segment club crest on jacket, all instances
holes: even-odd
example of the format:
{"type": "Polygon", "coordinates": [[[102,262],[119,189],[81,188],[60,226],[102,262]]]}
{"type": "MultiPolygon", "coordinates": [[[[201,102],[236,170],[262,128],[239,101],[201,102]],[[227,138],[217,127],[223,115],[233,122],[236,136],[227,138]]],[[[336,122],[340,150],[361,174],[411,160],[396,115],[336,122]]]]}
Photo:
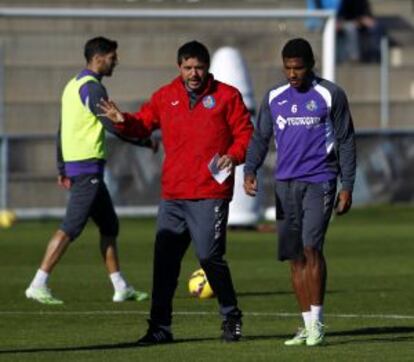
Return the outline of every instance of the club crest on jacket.
{"type": "Polygon", "coordinates": [[[207,95],[209,96],[205,96],[202,100],[202,103],[205,108],[210,109],[214,107],[216,103],[214,97],[211,95],[207,95]]]}

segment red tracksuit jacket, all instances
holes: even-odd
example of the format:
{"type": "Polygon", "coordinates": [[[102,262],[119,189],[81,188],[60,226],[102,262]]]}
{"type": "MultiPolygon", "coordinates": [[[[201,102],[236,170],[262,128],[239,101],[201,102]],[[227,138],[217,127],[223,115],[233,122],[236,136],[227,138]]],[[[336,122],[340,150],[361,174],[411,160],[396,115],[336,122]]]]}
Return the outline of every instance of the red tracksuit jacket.
{"type": "Polygon", "coordinates": [[[208,168],[208,163],[216,153],[220,155],[228,154],[239,164],[244,162],[246,151],[253,129],[250,119],[250,115],[244,104],[240,93],[236,88],[217,81],[210,74],[207,86],[203,93],[198,99],[194,107],[190,110],[190,100],[186,89],[180,77],[176,78],[169,84],[162,87],[152,95],[150,101],[144,104],[139,111],[133,114],[124,113],[125,122],[116,126],[124,135],[141,138],[149,136],[153,130],[160,128],[162,132],[162,138],[165,151],[162,173],[162,198],[167,200],[176,199],[203,199],[208,198],[231,199],[233,191],[234,177],[229,177],[222,185],[215,181],[208,168]]]}

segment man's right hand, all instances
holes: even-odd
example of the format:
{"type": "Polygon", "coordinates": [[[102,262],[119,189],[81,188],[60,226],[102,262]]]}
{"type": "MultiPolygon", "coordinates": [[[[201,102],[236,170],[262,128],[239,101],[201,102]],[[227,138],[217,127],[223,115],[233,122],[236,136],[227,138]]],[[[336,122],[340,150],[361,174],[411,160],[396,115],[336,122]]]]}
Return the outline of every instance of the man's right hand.
{"type": "Polygon", "coordinates": [[[341,190],[338,194],[335,204],[335,211],[337,215],[342,215],[348,212],[351,207],[352,203],[352,192],[348,190],[341,190]]]}
{"type": "Polygon", "coordinates": [[[99,108],[102,110],[102,113],[98,114],[98,116],[102,116],[107,118],[113,122],[114,123],[122,123],[125,121],[124,117],[122,113],[116,104],[116,103],[111,100],[107,100],[101,99],[97,106],[99,108]]]}
{"type": "Polygon", "coordinates": [[[69,178],[65,176],[61,175],[59,175],[57,181],[58,185],[63,188],[68,190],[69,189],[71,188],[71,182],[69,178]]]}
{"type": "Polygon", "coordinates": [[[249,174],[244,176],[244,189],[247,195],[252,196],[252,197],[256,196],[258,190],[257,183],[257,179],[255,175],[249,174]]]}

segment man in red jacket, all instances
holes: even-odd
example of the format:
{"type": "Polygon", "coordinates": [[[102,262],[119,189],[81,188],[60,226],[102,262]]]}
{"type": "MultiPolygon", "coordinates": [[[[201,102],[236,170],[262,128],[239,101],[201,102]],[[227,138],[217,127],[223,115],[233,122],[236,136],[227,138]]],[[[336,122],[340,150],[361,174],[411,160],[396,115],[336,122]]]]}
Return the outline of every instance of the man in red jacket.
{"type": "Polygon", "coordinates": [[[179,47],[177,58],[179,76],[155,92],[149,101],[136,114],[122,113],[112,101],[103,101],[100,106],[104,114],[115,123],[117,128],[126,136],[147,137],[155,129],[161,128],[165,152],[162,174],[162,200],[159,207],[154,256],[152,303],[148,332],[138,342],[139,346],[173,342],[171,329],[173,296],[178,282],[181,261],[190,243],[194,245],[200,263],[218,300],[222,317],[222,338],[226,341],[238,341],[241,336],[242,314],[239,308],[228,265],[223,257],[225,252],[228,206],[232,197],[234,180],[232,171],[227,178],[220,176],[244,161],[246,150],[253,130],[249,114],[237,89],[215,80],[209,72],[210,58],[207,48],[196,40],[179,47]]]}

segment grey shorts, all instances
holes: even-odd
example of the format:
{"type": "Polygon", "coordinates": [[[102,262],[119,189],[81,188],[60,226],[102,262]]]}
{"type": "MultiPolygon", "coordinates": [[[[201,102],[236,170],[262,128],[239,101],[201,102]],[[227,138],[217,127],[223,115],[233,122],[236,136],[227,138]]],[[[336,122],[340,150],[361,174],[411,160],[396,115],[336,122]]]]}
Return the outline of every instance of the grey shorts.
{"type": "Polygon", "coordinates": [[[77,238],[84,228],[90,216],[99,228],[101,235],[117,237],[119,229],[118,219],[109,193],[103,179],[102,175],[91,174],[93,175],[80,175],[71,178],[72,185],[70,190],[70,194],[65,217],[60,227],[72,240],[77,238]]]}
{"type": "Polygon", "coordinates": [[[294,260],[303,257],[303,246],[322,250],[326,232],[332,212],[335,200],[336,190],[336,179],[320,183],[313,183],[298,181],[276,181],[276,213],[278,236],[279,241],[278,252],[279,260],[294,260]]]}

